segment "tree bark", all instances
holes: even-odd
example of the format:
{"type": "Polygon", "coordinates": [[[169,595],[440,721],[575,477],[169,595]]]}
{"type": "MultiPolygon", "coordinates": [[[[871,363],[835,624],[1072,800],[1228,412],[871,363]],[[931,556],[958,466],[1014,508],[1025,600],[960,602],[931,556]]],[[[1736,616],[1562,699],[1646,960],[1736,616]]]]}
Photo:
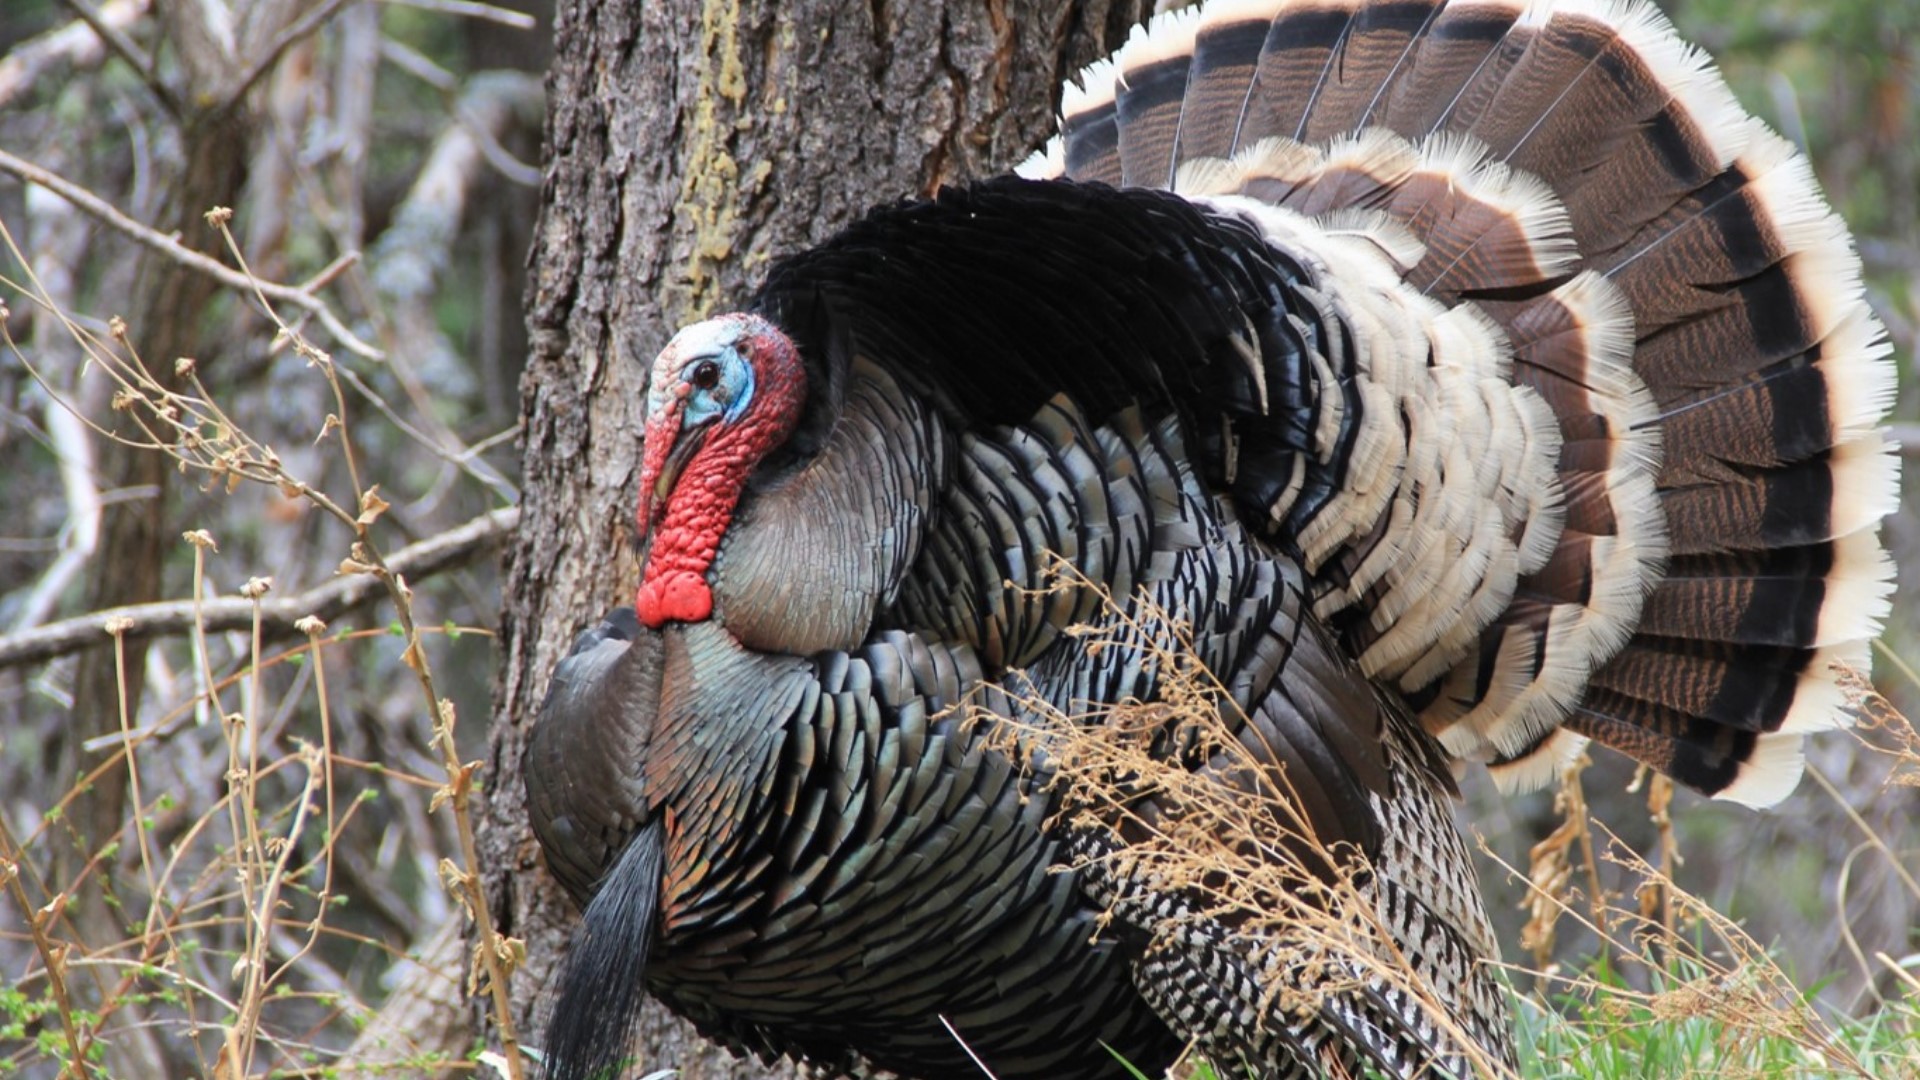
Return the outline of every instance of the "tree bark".
{"type": "MultiPolygon", "coordinates": [[[[773,259],[821,241],[873,205],[1005,170],[1049,135],[1060,81],[1117,43],[1147,13],[1145,0],[941,0],[786,3],[770,0],[565,0],[556,15],[556,57],[549,77],[545,183],[528,294],[530,357],[521,386],[525,485],[520,525],[510,548],[481,847],[489,898],[501,930],[526,941],[529,961],[514,987],[516,1019],[536,1047],[552,976],[578,914],[546,873],[527,827],[520,767],[525,742],[551,670],[577,631],[614,605],[630,602],[637,580],[632,541],[643,366],[678,326],[740,302],[773,259]]],[[[677,1066],[682,1078],[797,1075],[790,1070],[747,1070],[663,1015],[649,1014],[639,1049],[639,1070],[677,1066]]]]}
{"type": "Polygon", "coordinates": [[[376,1014],[332,1068],[345,1080],[435,1080],[476,1075],[458,1064],[460,1055],[472,1042],[471,1016],[462,1010],[460,973],[464,968],[466,954],[461,923],[451,919],[426,939],[417,962],[408,962],[401,979],[376,1014]]]}

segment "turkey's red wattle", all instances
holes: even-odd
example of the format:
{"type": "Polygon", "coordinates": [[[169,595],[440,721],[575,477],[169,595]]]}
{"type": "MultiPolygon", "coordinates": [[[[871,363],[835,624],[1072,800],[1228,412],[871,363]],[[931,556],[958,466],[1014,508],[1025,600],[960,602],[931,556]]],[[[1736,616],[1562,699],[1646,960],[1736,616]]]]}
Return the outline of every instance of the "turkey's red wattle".
{"type": "Polygon", "coordinates": [[[665,513],[655,532],[636,602],[636,611],[643,623],[656,629],[670,621],[699,621],[711,616],[713,601],[705,575],[714,560],[752,462],[759,454],[747,458],[731,445],[745,440],[717,434],[688,465],[669,493],[665,513]]]}
{"type": "Polygon", "coordinates": [[[671,621],[694,622],[703,621],[711,615],[713,603],[711,590],[702,575],[686,571],[675,571],[644,581],[637,596],[636,610],[641,621],[650,628],[657,629],[671,621]]]}

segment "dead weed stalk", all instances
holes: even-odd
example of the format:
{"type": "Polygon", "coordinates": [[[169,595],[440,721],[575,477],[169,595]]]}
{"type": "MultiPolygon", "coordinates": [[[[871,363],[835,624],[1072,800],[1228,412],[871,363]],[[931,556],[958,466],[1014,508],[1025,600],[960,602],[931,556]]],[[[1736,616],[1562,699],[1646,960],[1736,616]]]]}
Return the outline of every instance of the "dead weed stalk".
{"type": "MultiPolygon", "coordinates": [[[[149,900],[133,941],[86,947],[63,914],[80,881],[33,902],[22,878],[27,839],[0,835],[0,877],[28,919],[41,962],[40,977],[50,985],[67,1045],[67,1067],[86,1076],[101,1025],[141,982],[160,985],[159,993],[194,996],[215,1000],[226,1013],[219,1053],[207,1072],[222,1077],[251,1076],[267,1003],[287,991],[284,978],[322,936],[333,896],[333,839],[353,811],[336,805],[333,772],[336,765],[325,688],[324,647],[339,643],[318,619],[303,620],[306,646],[264,657],[258,607],[273,582],[255,577],[241,591],[255,606],[248,666],[239,676],[220,678],[212,668],[204,621],[196,619],[199,696],[192,705],[219,719],[227,748],[226,788],[214,811],[225,814],[228,843],[222,854],[193,870],[187,857],[210,823],[204,818],[189,825],[160,869],[148,822],[172,807],[171,798],[143,787],[138,751],[143,742],[125,711],[125,625],[109,626],[122,672],[121,748],[83,782],[119,782],[111,773],[123,768],[134,802],[134,834],[149,900]],[[296,658],[310,664],[320,704],[320,741],[270,762],[261,758],[265,670],[296,658]],[[229,976],[238,992],[223,996],[210,978],[193,976],[185,959],[198,945],[185,935],[224,923],[212,912],[237,905],[241,938],[229,976]],[[103,986],[99,1010],[81,1010],[68,993],[69,973],[86,966],[125,972],[117,986],[103,986]],[[260,782],[288,769],[299,773],[287,798],[268,805],[260,782]],[[245,679],[240,707],[229,710],[221,697],[245,679]],[[290,917],[290,889],[299,891],[305,916],[290,917]],[[182,897],[174,878],[190,871],[195,877],[182,897]]],[[[136,352],[134,330],[115,317],[102,338],[53,302],[3,224],[0,233],[29,284],[8,282],[64,328],[94,369],[113,381],[112,409],[126,425],[79,416],[99,437],[169,457],[181,471],[200,474],[208,491],[234,492],[243,482],[272,486],[290,499],[303,499],[342,525],[351,536],[337,572],[372,576],[386,588],[403,643],[402,659],[418,681],[443,772],[430,807],[449,812],[457,837],[459,859],[441,860],[440,879],[477,929],[468,992],[489,994],[509,1077],[519,1080],[522,1068],[508,996],[508,980],[523,955],[522,943],[496,933],[479,886],[471,804],[479,763],[457,757],[454,704],[439,693],[416,620],[412,589],[387,564],[375,526],[389,506],[359,463],[341,379],[332,358],[281,317],[254,277],[228,226],[232,211],[217,207],[206,215],[277,330],[276,344],[290,348],[326,381],[335,407],[321,423],[315,442],[333,441],[351,480],[353,498],[341,501],[289,471],[273,448],[252,436],[204,385],[192,358],[175,360],[171,385],[155,377],[136,352]]],[[[216,538],[202,529],[183,536],[193,548],[195,603],[205,595],[208,557],[218,553],[216,538]]],[[[5,343],[51,394],[53,387],[9,335],[5,343]]],[[[111,853],[112,842],[89,862],[89,871],[111,853]]],[[[297,1046],[283,1052],[299,1061],[297,1046]]]]}

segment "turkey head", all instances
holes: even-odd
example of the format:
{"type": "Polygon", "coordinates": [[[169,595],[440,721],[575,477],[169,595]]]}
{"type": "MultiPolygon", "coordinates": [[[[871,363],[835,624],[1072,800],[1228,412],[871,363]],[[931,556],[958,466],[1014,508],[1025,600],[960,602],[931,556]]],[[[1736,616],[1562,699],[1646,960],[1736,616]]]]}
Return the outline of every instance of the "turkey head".
{"type": "Polygon", "coordinates": [[[857,347],[824,307],[789,307],[781,315],[729,314],[689,326],[671,340],[651,365],[637,526],[647,545],[636,606],[638,617],[649,629],[712,621],[750,651],[801,656],[860,647],[905,577],[946,467],[946,432],[932,411],[857,347]],[[794,320],[809,331],[788,335],[794,320]]]}
{"type": "Polygon", "coordinates": [[[642,622],[655,630],[672,621],[699,622],[713,615],[714,597],[707,577],[734,516],[742,491],[753,468],[792,432],[805,398],[806,380],[791,340],[765,320],[752,315],[729,315],[688,326],[677,334],[654,361],[649,378],[638,528],[650,545],[635,608],[642,622]]]}

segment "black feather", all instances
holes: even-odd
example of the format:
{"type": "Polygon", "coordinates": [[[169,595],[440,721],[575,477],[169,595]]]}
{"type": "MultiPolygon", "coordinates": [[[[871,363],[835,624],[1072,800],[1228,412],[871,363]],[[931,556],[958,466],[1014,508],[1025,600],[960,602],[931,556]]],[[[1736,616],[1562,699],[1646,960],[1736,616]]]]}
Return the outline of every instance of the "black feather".
{"type": "Polygon", "coordinates": [[[622,607],[611,611],[599,625],[581,633],[553,674],[539,720],[530,736],[524,773],[530,825],[544,852],[548,867],[573,898],[583,905],[634,829],[649,816],[640,756],[579,754],[581,740],[609,739],[613,744],[643,749],[649,742],[659,695],[658,635],[644,634],[632,608],[622,607]]]}
{"type": "MultiPolygon", "coordinates": [[[[1162,191],[1118,190],[1096,183],[1040,182],[1006,178],[942,191],[935,200],[883,207],[825,244],[776,264],[751,308],[783,326],[812,368],[844,366],[855,350],[885,363],[961,426],[1023,424],[1058,393],[1070,397],[1094,426],[1127,408],[1181,412],[1190,444],[1202,448],[1209,481],[1228,488],[1222,433],[1232,427],[1241,460],[1271,462],[1271,470],[1239,470],[1230,489],[1251,521],[1266,521],[1273,492],[1270,475],[1287,476],[1293,455],[1307,453],[1306,501],[1316,508],[1342,481],[1352,432],[1342,429],[1339,453],[1327,464],[1311,459],[1312,434],[1325,407],[1307,350],[1332,354],[1344,380],[1352,368],[1351,340],[1345,328],[1328,327],[1295,288],[1311,280],[1305,267],[1267,243],[1255,225],[1162,191]],[[1262,371],[1246,360],[1251,345],[1262,371]]],[[[1342,384],[1349,406],[1343,425],[1356,425],[1359,403],[1342,384]]],[[[821,398],[810,409],[834,407],[821,398]]]]}
{"type": "Polygon", "coordinates": [[[645,997],[645,971],[656,924],[663,864],[664,830],[657,818],[634,835],[596,891],[574,936],[560,982],[560,992],[546,1032],[546,1075],[549,1080],[615,1080],[623,1074],[631,1031],[645,997]]]}

